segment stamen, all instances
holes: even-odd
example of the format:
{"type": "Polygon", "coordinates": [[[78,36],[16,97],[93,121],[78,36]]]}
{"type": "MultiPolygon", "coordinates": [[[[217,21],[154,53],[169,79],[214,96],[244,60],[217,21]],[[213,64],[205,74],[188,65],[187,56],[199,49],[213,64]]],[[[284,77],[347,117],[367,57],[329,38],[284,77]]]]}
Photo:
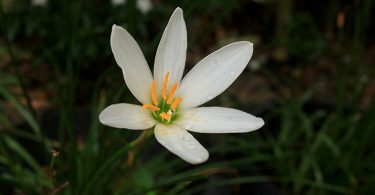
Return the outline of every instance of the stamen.
{"type": "Polygon", "coordinates": [[[160,108],[150,104],[144,104],[142,107],[146,109],[148,109],[154,112],[155,111],[159,111],[160,109],[160,108]]]}
{"type": "Polygon", "coordinates": [[[169,123],[171,119],[171,115],[168,114],[164,112],[163,111],[160,115],[160,117],[168,121],[169,123]]]}
{"type": "Polygon", "coordinates": [[[167,72],[163,81],[162,88],[162,96],[165,101],[167,98],[167,89],[169,77],[169,72],[167,72]]]}
{"type": "Polygon", "coordinates": [[[170,107],[171,110],[174,111],[175,111],[177,107],[182,100],[182,98],[181,97],[177,97],[173,102],[170,107]]]}
{"type": "Polygon", "coordinates": [[[158,104],[157,96],[156,91],[156,80],[153,80],[152,85],[152,101],[155,106],[159,105],[158,104]]]}
{"type": "Polygon", "coordinates": [[[167,104],[171,104],[173,99],[174,94],[178,86],[178,83],[175,83],[170,90],[167,102],[167,104]]]}
{"type": "Polygon", "coordinates": [[[178,83],[175,83],[168,88],[169,82],[168,84],[169,80],[170,73],[166,72],[162,83],[161,94],[162,98],[158,97],[159,94],[157,85],[156,80],[152,80],[151,89],[151,103],[147,104],[143,104],[143,108],[151,111],[154,118],[158,121],[162,123],[170,124],[172,120],[174,120],[178,115],[177,111],[176,110],[182,99],[181,97],[176,97],[175,99],[175,94],[179,85],[178,83]]]}

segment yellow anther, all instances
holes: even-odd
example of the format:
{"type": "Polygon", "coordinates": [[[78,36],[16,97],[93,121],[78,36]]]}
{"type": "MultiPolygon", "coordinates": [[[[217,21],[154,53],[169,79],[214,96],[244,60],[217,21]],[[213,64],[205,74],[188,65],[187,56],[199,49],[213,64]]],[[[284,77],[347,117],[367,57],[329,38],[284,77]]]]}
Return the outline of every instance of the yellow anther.
{"type": "Polygon", "coordinates": [[[169,76],[169,72],[167,72],[163,81],[162,86],[162,96],[165,101],[167,98],[167,91],[169,76]]]}
{"type": "Polygon", "coordinates": [[[171,105],[170,108],[172,111],[175,111],[177,107],[182,100],[182,98],[180,97],[179,97],[175,98],[175,99],[171,105]]]}
{"type": "Polygon", "coordinates": [[[160,117],[168,121],[169,123],[171,119],[171,115],[168,114],[164,112],[163,111],[160,115],[160,117]]]}
{"type": "Polygon", "coordinates": [[[174,96],[174,94],[178,86],[178,83],[175,83],[170,90],[169,93],[167,101],[167,104],[171,104],[174,96]]]}
{"type": "Polygon", "coordinates": [[[144,104],[142,107],[146,109],[148,109],[154,112],[155,111],[159,111],[160,109],[160,108],[150,104],[144,104]]]}
{"type": "Polygon", "coordinates": [[[158,104],[157,96],[156,89],[156,80],[153,80],[152,85],[151,89],[152,87],[152,101],[155,106],[159,105],[158,104]]]}

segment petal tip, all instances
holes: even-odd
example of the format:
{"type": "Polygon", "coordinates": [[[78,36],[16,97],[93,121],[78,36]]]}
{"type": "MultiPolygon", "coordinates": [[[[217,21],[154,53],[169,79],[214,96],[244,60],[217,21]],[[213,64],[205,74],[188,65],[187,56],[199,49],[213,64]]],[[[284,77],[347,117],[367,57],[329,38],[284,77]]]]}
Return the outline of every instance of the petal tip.
{"type": "Polygon", "coordinates": [[[176,16],[177,18],[177,16],[182,18],[183,16],[183,10],[179,7],[177,7],[174,11],[172,15],[172,16],[176,16]]]}
{"type": "Polygon", "coordinates": [[[250,57],[249,60],[250,60],[253,53],[253,43],[249,41],[243,41],[239,42],[241,46],[243,52],[244,52],[248,53],[250,57]]]}
{"type": "Polygon", "coordinates": [[[239,43],[244,46],[248,47],[252,49],[253,47],[253,43],[249,41],[240,41],[239,43]]]}
{"type": "Polygon", "coordinates": [[[191,164],[195,165],[203,163],[208,160],[209,156],[209,154],[207,150],[206,149],[206,153],[202,156],[199,158],[192,159],[188,161],[187,162],[191,164]]]}
{"type": "Polygon", "coordinates": [[[122,28],[122,27],[115,24],[113,24],[112,27],[112,32],[115,31],[123,29],[122,28]]]}
{"type": "Polygon", "coordinates": [[[106,112],[107,107],[106,109],[105,107],[105,109],[101,111],[98,118],[99,118],[99,122],[105,125],[106,125],[105,118],[105,116],[104,116],[106,112]]]}
{"type": "Polygon", "coordinates": [[[259,117],[256,118],[257,122],[258,126],[257,124],[258,128],[258,129],[264,126],[265,123],[263,119],[259,117]]]}
{"type": "Polygon", "coordinates": [[[102,112],[101,112],[98,117],[99,121],[99,122],[103,124],[102,112]]]}
{"type": "Polygon", "coordinates": [[[247,41],[247,43],[252,49],[254,45],[252,42],[247,41]]]}
{"type": "Polygon", "coordinates": [[[177,7],[174,12],[178,12],[177,11],[182,13],[183,12],[182,8],[178,7],[177,7]]]}

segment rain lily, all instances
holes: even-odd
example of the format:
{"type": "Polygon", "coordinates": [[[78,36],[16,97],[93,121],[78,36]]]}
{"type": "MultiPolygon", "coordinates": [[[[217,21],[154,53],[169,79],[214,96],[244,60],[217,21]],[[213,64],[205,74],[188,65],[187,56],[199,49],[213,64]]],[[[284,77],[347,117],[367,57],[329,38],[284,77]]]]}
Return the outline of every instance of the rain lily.
{"type": "Polygon", "coordinates": [[[110,105],[101,112],[99,118],[101,123],[112,127],[141,130],[154,127],[154,133],[157,141],[170,151],[189,163],[194,164],[202,163],[208,159],[208,152],[188,131],[203,133],[242,133],[260,129],[264,124],[264,120],[239,110],[221,107],[197,107],[217,96],[230,86],[246,67],[252,55],[253,49],[252,43],[245,41],[236,42],[228,45],[214,52],[203,59],[182,79],[186,59],[187,41],[187,34],[182,9],[177,8],[172,15],[163,34],[156,53],[153,76],[140,48],[132,36],[124,28],[114,25],[113,27],[110,41],[115,60],[122,70],[126,84],[133,95],[141,102],[142,106],[124,103],[110,105]]]}

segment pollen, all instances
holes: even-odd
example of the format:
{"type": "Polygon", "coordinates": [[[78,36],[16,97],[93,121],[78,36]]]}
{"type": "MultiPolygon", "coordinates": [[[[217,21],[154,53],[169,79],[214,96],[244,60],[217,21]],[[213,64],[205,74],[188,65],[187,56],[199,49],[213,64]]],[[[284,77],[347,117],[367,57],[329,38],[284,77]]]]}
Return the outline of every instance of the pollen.
{"type": "Polygon", "coordinates": [[[154,112],[157,111],[161,110],[160,109],[159,107],[149,104],[144,104],[142,107],[146,109],[148,109],[154,112]]]}
{"type": "Polygon", "coordinates": [[[162,85],[162,96],[165,101],[167,98],[167,91],[169,76],[169,72],[167,72],[164,78],[162,85]]]}
{"type": "Polygon", "coordinates": [[[168,114],[164,112],[163,111],[160,115],[160,117],[168,121],[169,123],[171,119],[171,115],[168,114]]]}
{"type": "Polygon", "coordinates": [[[155,106],[159,105],[158,104],[157,96],[156,89],[157,89],[156,86],[156,80],[153,80],[151,90],[152,88],[152,101],[155,106]]]}

